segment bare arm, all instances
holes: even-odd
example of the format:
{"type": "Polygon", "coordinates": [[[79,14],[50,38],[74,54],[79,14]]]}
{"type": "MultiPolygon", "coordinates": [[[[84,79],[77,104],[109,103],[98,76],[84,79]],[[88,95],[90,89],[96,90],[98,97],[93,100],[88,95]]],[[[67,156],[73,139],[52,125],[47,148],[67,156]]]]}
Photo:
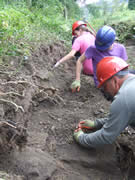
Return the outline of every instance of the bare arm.
{"type": "Polygon", "coordinates": [[[80,80],[80,77],[82,66],[83,61],[86,59],[85,54],[83,53],[78,60],[76,64],[76,80],[80,80]]]}
{"type": "Polygon", "coordinates": [[[68,60],[69,60],[74,57],[74,56],[77,51],[72,49],[68,54],[59,60],[60,63],[62,63],[68,60]]]}

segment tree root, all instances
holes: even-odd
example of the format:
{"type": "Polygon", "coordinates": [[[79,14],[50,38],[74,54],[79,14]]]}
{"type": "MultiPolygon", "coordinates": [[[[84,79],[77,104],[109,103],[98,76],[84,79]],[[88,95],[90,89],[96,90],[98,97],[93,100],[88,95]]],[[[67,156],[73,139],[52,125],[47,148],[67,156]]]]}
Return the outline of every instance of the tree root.
{"type": "Polygon", "coordinates": [[[17,124],[11,121],[7,122],[9,121],[1,121],[0,124],[0,151],[3,151],[4,152],[12,150],[14,148],[19,147],[20,151],[21,149],[21,148],[25,145],[27,141],[27,136],[26,129],[27,128],[23,127],[16,126],[17,124]]]}
{"type": "Polygon", "coordinates": [[[9,92],[5,92],[7,93],[0,92],[0,96],[15,95],[16,95],[20,97],[24,97],[24,94],[22,95],[16,92],[11,92],[13,91],[9,92]]]}
{"type": "Polygon", "coordinates": [[[0,126],[4,124],[5,124],[15,129],[16,129],[16,126],[13,125],[5,121],[1,121],[0,124],[0,126]]]}
{"type": "Polygon", "coordinates": [[[23,81],[19,80],[21,81],[10,81],[2,83],[0,84],[2,85],[13,84],[17,85],[18,84],[29,84],[33,86],[35,86],[35,85],[27,81],[23,81]]]}
{"type": "Polygon", "coordinates": [[[34,87],[38,87],[38,88],[43,90],[46,91],[51,90],[53,94],[57,91],[59,90],[53,87],[46,87],[38,85],[36,85],[30,82],[26,81],[20,81],[22,80],[19,81],[10,81],[2,83],[0,84],[2,85],[13,84],[17,85],[18,84],[28,84],[34,87]]]}
{"type": "MultiPolygon", "coordinates": [[[[20,80],[18,81],[10,81],[2,83],[1,84],[1,85],[14,84],[14,85],[21,84],[26,84],[36,88],[35,90],[37,93],[33,96],[36,97],[37,101],[41,102],[42,101],[46,100],[47,99],[51,101],[51,102],[56,104],[60,104],[60,102],[63,102],[65,104],[64,100],[58,95],[55,93],[59,90],[53,87],[46,87],[38,85],[36,85],[32,83],[25,80],[20,80]]],[[[24,93],[22,94],[21,94],[17,92],[5,92],[5,93],[0,91],[0,96],[2,96],[15,95],[20,97],[24,97],[24,93]]],[[[0,101],[8,103],[10,103],[16,107],[16,113],[20,108],[23,113],[24,111],[23,107],[18,105],[12,101],[4,99],[0,99],[0,101]]]]}
{"type": "Polygon", "coordinates": [[[11,101],[4,99],[0,99],[0,101],[8,103],[10,103],[16,107],[16,113],[18,110],[19,109],[23,110],[21,111],[24,112],[24,111],[23,107],[18,105],[12,101],[11,101]]]}
{"type": "Polygon", "coordinates": [[[65,102],[64,99],[57,94],[57,95],[54,96],[58,98],[59,101],[60,99],[61,103],[62,101],[65,106],[65,102]]]}
{"type": "Polygon", "coordinates": [[[0,74],[6,74],[10,75],[12,73],[8,72],[0,71],[0,74]]]}

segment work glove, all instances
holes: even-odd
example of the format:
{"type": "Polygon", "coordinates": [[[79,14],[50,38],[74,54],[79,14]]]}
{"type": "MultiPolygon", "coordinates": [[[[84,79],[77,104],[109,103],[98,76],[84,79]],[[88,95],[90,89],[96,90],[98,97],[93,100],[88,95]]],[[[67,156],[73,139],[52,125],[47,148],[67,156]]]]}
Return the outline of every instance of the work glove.
{"type": "Polygon", "coordinates": [[[85,121],[81,121],[78,126],[79,128],[84,129],[92,129],[96,128],[96,124],[95,121],[89,120],[83,120],[85,121]]]}
{"type": "Polygon", "coordinates": [[[60,61],[59,61],[52,67],[54,68],[58,67],[60,65],[60,61]]]}
{"type": "Polygon", "coordinates": [[[80,85],[80,80],[75,80],[71,85],[72,92],[77,92],[75,91],[79,92],[80,91],[81,83],[80,85]]]}
{"type": "Polygon", "coordinates": [[[74,132],[73,136],[75,140],[79,143],[79,137],[81,134],[85,134],[84,133],[81,128],[77,128],[74,132]]]}

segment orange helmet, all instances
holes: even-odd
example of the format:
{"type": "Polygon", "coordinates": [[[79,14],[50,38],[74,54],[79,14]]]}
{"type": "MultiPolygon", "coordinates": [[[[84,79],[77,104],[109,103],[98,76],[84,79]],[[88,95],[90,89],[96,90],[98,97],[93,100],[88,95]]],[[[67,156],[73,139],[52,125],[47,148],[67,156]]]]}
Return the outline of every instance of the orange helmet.
{"type": "Polygon", "coordinates": [[[84,25],[87,26],[87,24],[85,22],[81,21],[77,21],[73,23],[72,28],[72,35],[76,35],[74,33],[75,29],[79,27],[80,25],[84,25]]]}
{"type": "Polygon", "coordinates": [[[112,56],[110,57],[106,57],[104,58],[98,63],[96,73],[97,74],[97,78],[99,82],[98,88],[100,88],[103,84],[104,83],[115,74],[124,69],[128,67],[129,65],[122,59],[118,57],[112,56]]]}

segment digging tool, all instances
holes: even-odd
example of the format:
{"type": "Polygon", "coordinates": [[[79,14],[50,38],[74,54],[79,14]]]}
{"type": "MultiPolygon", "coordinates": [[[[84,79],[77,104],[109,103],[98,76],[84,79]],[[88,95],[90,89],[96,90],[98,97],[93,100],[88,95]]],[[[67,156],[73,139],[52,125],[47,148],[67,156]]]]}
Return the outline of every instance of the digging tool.
{"type": "Polygon", "coordinates": [[[83,126],[83,128],[81,127],[81,123],[79,123],[78,126],[78,128],[85,129],[91,130],[92,128],[93,127],[83,126]]]}
{"type": "Polygon", "coordinates": [[[88,24],[88,25],[92,31],[91,33],[96,37],[96,31],[94,29],[87,20],[83,20],[84,22],[88,24]]]}
{"type": "Polygon", "coordinates": [[[76,130],[75,128],[74,134],[75,135],[73,135],[75,140],[78,142],[79,142],[79,137],[81,134],[85,134],[84,133],[81,128],[77,128],[76,130]]]}
{"type": "Polygon", "coordinates": [[[79,128],[86,129],[90,130],[96,128],[96,125],[94,121],[90,120],[83,120],[85,121],[81,121],[78,125],[79,128]]]}
{"type": "Polygon", "coordinates": [[[52,69],[53,69],[59,66],[60,64],[59,60],[53,67],[52,69]]]}

